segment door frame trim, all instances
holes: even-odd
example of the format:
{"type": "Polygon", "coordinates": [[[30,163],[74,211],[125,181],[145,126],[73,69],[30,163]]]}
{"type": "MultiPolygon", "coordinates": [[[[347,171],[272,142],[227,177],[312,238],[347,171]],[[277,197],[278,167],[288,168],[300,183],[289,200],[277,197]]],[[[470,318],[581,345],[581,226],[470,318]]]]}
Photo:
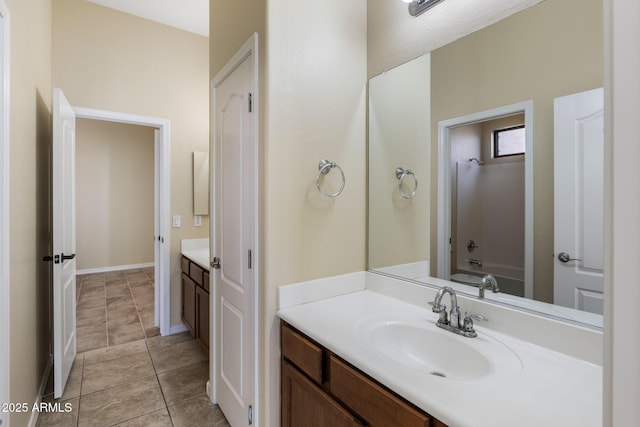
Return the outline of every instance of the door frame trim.
{"type": "Polygon", "coordinates": [[[77,118],[89,119],[150,127],[155,128],[154,149],[154,161],[155,165],[154,178],[154,223],[155,237],[154,241],[155,281],[158,286],[155,286],[155,306],[156,320],[159,324],[161,335],[171,335],[170,316],[171,301],[170,270],[170,236],[170,120],[161,118],[73,106],[77,118]]]}
{"type": "MultiPolygon", "coordinates": [[[[259,71],[258,48],[259,44],[258,33],[254,32],[249,38],[215,76],[211,81],[210,88],[211,117],[210,152],[210,164],[212,169],[215,164],[215,102],[216,90],[237,67],[250,56],[252,61],[251,80],[253,141],[254,168],[254,228],[252,262],[253,279],[252,304],[253,310],[252,314],[254,331],[252,360],[253,370],[253,403],[252,407],[253,425],[260,426],[259,376],[261,372],[259,362],[259,312],[260,290],[259,281],[261,268],[260,235],[260,205],[259,118],[259,71]]],[[[211,345],[210,354],[210,377],[207,386],[207,392],[212,403],[217,403],[216,390],[216,356],[215,345],[211,345]]],[[[214,254],[215,242],[215,193],[215,174],[211,173],[210,183],[212,195],[210,199],[210,254],[214,254]]],[[[210,296],[210,307],[214,307],[210,313],[210,343],[215,343],[216,309],[215,274],[210,274],[210,287],[213,291],[210,296]]]]}
{"type": "MultiPolygon", "coordinates": [[[[0,402],[9,402],[10,394],[10,321],[11,317],[10,284],[10,187],[9,183],[10,179],[10,17],[8,8],[4,0],[0,0],[0,19],[2,23],[2,57],[0,58],[2,70],[2,78],[0,82],[0,173],[0,191],[1,195],[0,212],[0,402]]],[[[8,425],[9,413],[0,413],[0,421],[8,425]]]]}
{"type": "Polygon", "coordinates": [[[533,133],[533,118],[534,104],[532,99],[522,102],[504,106],[442,121],[438,123],[438,156],[437,229],[437,274],[439,278],[449,280],[451,263],[449,238],[451,234],[451,188],[450,169],[451,149],[450,132],[453,128],[522,113],[525,115],[525,196],[524,200],[525,208],[525,297],[533,298],[534,235],[533,174],[533,146],[534,142],[533,133]]]}

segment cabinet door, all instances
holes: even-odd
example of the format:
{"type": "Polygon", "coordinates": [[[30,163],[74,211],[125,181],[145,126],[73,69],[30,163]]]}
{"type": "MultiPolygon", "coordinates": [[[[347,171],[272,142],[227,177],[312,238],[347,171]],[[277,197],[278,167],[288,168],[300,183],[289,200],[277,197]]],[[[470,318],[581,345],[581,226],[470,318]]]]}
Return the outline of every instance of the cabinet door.
{"type": "Polygon", "coordinates": [[[188,275],[190,271],[190,262],[188,258],[184,256],[182,256],[181,261],[181,271],[186,274],[188,275]]]}
{"type": "Polygon", "coordinates": [[[327,426],[336,427],[352,427],[361,425],[352,415],[289,364],[283,361],[281,365],[282,369],[281,427],[323,427],[327,426]]]}
{"type": "Polygon", "coordinates": [[[197,285],[195,289],[196,307],[196,338],[203,348],[208,352],[209,348],[209,338],[210,334],[209,321],[210,317],[209,316],[209,294],[202,288],[197,285]]]}
{"type": "Polygon", "coordinates": [[[195,336],[195,324],[196,318],[195,295],[196,285],[184,272],[182,275],[182,317],[183,321],[189,330],[192,336],[195,336]]]}
{"type": "Polygon", "coordinates": [[[331,354],[329,363],[330,371],[330,390],[333,395],[366,421],[371,427],[430,427],[430,417],[426,414],[412,406],[377,383],[368,378],[345,362],[331,354]]]}

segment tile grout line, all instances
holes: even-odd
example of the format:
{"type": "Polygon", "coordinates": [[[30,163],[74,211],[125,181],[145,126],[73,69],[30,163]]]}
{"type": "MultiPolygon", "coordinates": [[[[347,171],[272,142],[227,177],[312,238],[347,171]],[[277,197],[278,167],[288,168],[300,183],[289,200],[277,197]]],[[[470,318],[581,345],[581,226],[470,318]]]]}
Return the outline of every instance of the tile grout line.
{"type": "Polygon", "coordinates": [[[80,382],[80,387],[78,399],[78,408],[76,420],[76,427],[79,427],[80,413],[82,398],[82,391],[84,379],[85,359],[84,353],[82,356],[82,366],[80,382]]]}
{"type": "MultiPolygon", "coordinates": [[[[125,279],[126,279],[130,294],[136,310],[136,314],[139,322],[142,329],[143,334],[146,340],[148,338],[146,332],[146,331],[141,318],[139,309],[138,304],[132,290],[131,284],[126,274],[125,275],[125,279]]],[[[146,275],[146,273],[142,272],[146,275]]]]}
{"type": "Polygon", "coordinates": [[[161,392],[166,411],[170,421],[172,427],[173,426],[174,426],[173,420],[171,416],[171,414],[169,410],[169,406],[167,403],[164,390],[163,389],[159,379],[157,369],[147,341],[147,339],[145,339],[145,345],[152,363],[152,365],[160,391],[161,392]]]}
{"type": "Polygon", "coordinates": [[[105,323],[106,343],[106,347],[107,349],[110,345],[109,338],[109,330],[108,325],[109,317],[107,300],[106,277],[106,273],[104,276],[104,299],[105,319],[105,323]]]}

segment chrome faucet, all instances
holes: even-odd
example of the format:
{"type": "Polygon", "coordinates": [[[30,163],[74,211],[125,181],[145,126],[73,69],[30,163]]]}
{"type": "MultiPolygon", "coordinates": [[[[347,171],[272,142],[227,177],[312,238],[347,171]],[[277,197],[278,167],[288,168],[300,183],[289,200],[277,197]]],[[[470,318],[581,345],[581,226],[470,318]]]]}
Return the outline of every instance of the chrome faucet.
{"type": "Polygon", "coordinates": [[[439,327],[454,333],[467,337],[476,337],[477,334],[473,327],[473,319],[480,320],[488,320],[482,316],[466,313],[464,319],[461,319],[459,307],[457,303],[457,296],[453,288],[447,286],[439,289],[434,299],[432,312],[439,314],[439,318],[436,324],[439,327]],[[445,294],[449,294],[452,307],[448,316],[446,309],[446,305],[442,304],[442,299],[445,294]]]}
{"type": "Polygon", "coordinates": [[[439,314],[438,326],[445,325],[449,325],[453,327],[460,327],[460,313],[457,301],[457,296],[453,288],[447,286],[439,289],[435,297],[432,311],[439,314]],[[449,294],[452,307],[450,311],[450,317],[448,317],[446,310],[446,306],[442,304],[442,299],[445,294],[449,294]]]}
{"type": "Polygon", "coordinates": [[[479,288],[479,298],[483,299],[485,295],[485,289],[491,289],[495,293],[501,292],[496,279],[492,275],[488,274],[483,276],[480,283],[479,288]]]}

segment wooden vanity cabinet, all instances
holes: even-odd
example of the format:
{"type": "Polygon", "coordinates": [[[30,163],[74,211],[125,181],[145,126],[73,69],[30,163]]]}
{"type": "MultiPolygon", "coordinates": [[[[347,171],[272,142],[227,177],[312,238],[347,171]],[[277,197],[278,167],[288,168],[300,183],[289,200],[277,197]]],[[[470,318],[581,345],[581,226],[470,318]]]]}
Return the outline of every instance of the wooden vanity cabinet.
{"type": "Polygon", "coordinates": [[[362,426],[358,419],[344,408],[291,364],[282,361],[282,414],[281,425],[289,427],[305,426],[312,427],[351,427],[362,426]]]}
{"type": "Polygon", "coordinates": [[[196,321],[195,336],[196,339],[204,349],[208,352],[209,346],[209,334],[210,330],[209,323],[209,303],[210,297],[208,292],[204,288],[197,286],[195,292],[195,307],[196,311],[195,316],[196,321]]]}
{"type": "Polygon", "coordinates": [[[446,427],[446,425],[435,419],[391,391],[283,321],[281,325],[281,418],[283,427],[310,426],[332,426],[413,427],[446,427]]]}
{"type": "Polygon", "coordinates": [[[182,274],[182,319],[191,334],[205,351],[209,352],[209,321],[210,317],[209,312],[209,272],[204,269],[184,255],[181,260],[182,274]]]}
{"type": "Polygon", "coordinates": [[[190,277],[183,272],[182,275],[182,320],[189,330],[191,335],[195,337],[196,315],[195,299],[196,291],[196,284],[190,277]]]}

